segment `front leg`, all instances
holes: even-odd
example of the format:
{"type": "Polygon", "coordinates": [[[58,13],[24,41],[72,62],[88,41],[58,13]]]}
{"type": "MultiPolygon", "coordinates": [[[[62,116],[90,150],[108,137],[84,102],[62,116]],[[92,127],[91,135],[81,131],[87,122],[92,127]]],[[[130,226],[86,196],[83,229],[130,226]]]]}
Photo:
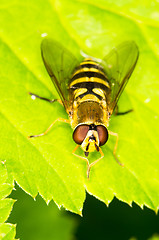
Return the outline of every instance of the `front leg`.
{"type": "Polygon", "coordinates": [[[87,176],[89,180],[90,171],[92,167],[93,166],[97,163],[104,157],[104,153],[102,151],[100,147],[99,146],[99,151],[101,155],[102,156],[90,164],[89,165],[87,171],[87,176]]]}
{"type": "Polygon", "coordinates": [[[87,165],[87,177],[89,180],[90,171],[93,165],[94,166],[98,161],[99,163],[99,159],[100,161],[104,156],[104,155],[102,151],[100,147],[99,150],[99,151],[101,155],[102,156],[90,164],[87,158],[85,157],[83,157],[79,155],[75,154],[75,152],[80,146],[81,145],[77,145],[72,152],[72,154],[81,159],[85,161],[86,161],[87,165]]]}
{"type": "Polygon", "coordinates": [[[115,133],[109,130],[108,133],[111,135],[116,137],[116,142],[114,147],[113,154],[115,159],[119,165],[123,166],[125,165],[121,163],[118,159],[116,155],[116,154],[118,143],[119,138],[118,133],[115,133]]]}

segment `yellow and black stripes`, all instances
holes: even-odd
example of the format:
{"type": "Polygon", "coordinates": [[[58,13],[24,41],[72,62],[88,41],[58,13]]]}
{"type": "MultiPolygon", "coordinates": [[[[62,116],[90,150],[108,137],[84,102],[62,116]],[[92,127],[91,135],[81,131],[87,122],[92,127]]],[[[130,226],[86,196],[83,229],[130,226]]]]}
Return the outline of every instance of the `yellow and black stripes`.
{"type": "Polygon", "coordinates": [[[98,89],[102,90],[105,94],[106,96],[106,93],[110,88],[109,82],[104,72],[102,67],[97,63],[91,59],[88,58],[84,60],[75,71],[72,77],[69,87],[72,91],[75,91],[76,89],[76,97],[80,98],[81,99],[85,96],[91,94],[95,96],[99,101],[103,99],[103,93],[100,94],[100,91],[96,90],[98,89]],[[77,90],[79,90],[78,93],[77,95],[77,90]],[[85,91],[82,90],[85,89],[85,91]]]}
{"type": "Polygon", "coordinates": [[[75,72],[74,75],[77,73],[81,72],[82,71],[88,71],[99,72],[105,76],[104,71],[103,73],[103,68],[97,63],[95,62],[90,59],[90,60],[88,59],[86,59],[77,67],[75,72]]]}

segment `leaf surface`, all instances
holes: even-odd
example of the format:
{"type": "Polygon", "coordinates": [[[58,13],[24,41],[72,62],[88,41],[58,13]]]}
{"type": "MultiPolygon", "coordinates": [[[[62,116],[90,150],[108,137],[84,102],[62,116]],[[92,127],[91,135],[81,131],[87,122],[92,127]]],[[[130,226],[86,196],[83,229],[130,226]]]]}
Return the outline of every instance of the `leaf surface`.
{"type": "Polygon", "coordinates": [[[16,235],[15,225],[14,225],[7,223],[2,223],[4,224],[0,224],[0,239],[3,240],[15,240],[15,233],[16,235]]]}
{"type": "MultiPolygon", "coordinates": [[[[158,11],[157,0],[154,7],[149,8],[149,2],[144,2],[140,8],[133,1],[126,5],[124,0],[117,4],[111,1],[100,0],[97,4],[90,1],[67,1],[26,1],[22,4],[20,0],[7,2],[3,0],[0,7],[0,59],[1,63],[0,80],[0,93],[1,97],[0,106],[0,123],[1,129],[0,136],[0,156],[2,160],[6,160],[8,175],[13,177],[24,190],[34,197],[39,192],[46,201],[53,199],[56,204],[76,213],[81,214],[83,203],[85,199],[85,189],[90,193],[107,204],[113,199],[114,195],[121,200],[131,204],[133,200],[141,206],[145,205],[156,211],[159,205],[159,163],[158,159],[159,155],[158,139],[159,133],[158,123],[159,109],[159,83],[158,79],[159,73],[158,63],[159,53],[158,35],[159,21],[156,16],[158,11]],[[59,117],[68,118],[62,106],[57,102],[52,105],[39,99],[32,100],[27,92],[32,92],[44,97],[54,98],[58,96],[44,68],[40,54],[40,45],[42,38],[47,34],[60,42],[77,56],[81,50],[86,53],[95,57],[102,58],[115,46],[124,41],[133,40],[139,45],[140,54],[138,64],[119,102],[119,111],[135,110],[124,116],[112,116],[109,129],[119,134],[119,142],[117,152],[119,160],[123,163],[124,168],[117,164],[113,156],[115,137],[110,136],[108,143],[102,149],[105,157],[91,169],[89,182],[86,176],[86,163],[79,158],[75,158],[72,154],[75,144],[72,139],[72,131],[70,126],[65,123],[57,123],[47,135],[40,138],[28,139],[27,135],[43,133],[53,121],[59,117]]],[[[99,154],[95,153],[89,157],[90,163],[98,158],[99,154]]]]}

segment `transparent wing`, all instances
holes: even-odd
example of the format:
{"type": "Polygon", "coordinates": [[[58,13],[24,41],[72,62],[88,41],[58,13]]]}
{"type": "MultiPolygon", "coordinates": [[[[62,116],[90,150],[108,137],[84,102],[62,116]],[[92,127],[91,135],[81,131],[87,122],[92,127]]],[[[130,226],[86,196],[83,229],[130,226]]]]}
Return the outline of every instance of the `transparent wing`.
{"type": "Polygon", "coordinates": [[[110,95],[108,97],[108,105],[110,114],[112,114],[115,108],[120,96],[126,85],[134,69],[138,59],[139,53],[139,51],[137,45],[132,41],[128,42],[125,42],[120,45],[112,50],[102,61],[101,65],[102,65],[108,78],[110,83],[111,89],[110,95]]]}
{"type": "Polygon", "coordinates": [[[61,45],[57,42],[51,39],[47,38],[46,38],[42,41],[41,46],[41,52],[45,67],[46,67],[47,71],[50,76],[53,83],[61,99],[66,110],[67,110],[69,105],[68,90],[68,83],[74,70],[80,63],[72,54],[61,45]]]}

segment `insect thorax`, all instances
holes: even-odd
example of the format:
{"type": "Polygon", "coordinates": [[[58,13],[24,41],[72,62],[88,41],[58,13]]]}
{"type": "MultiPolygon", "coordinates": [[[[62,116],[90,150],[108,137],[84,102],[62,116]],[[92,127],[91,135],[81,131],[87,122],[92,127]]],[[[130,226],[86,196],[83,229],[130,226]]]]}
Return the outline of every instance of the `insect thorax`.
{"type": "Polygon", "coordinates": [[[73,128],[73,129],[78,125],[83,123],[90,124],[96,124],[94,125],[104,124],[106,127],[108,124],[108,117],[107,113],[106,108],[105,108],[97,102],[93,101],[83,101],[85,102],[81,102],[78,106],[77,104],[76,107],[73,107],[73,112],[71,120],[71,124],[73,128]]]}

